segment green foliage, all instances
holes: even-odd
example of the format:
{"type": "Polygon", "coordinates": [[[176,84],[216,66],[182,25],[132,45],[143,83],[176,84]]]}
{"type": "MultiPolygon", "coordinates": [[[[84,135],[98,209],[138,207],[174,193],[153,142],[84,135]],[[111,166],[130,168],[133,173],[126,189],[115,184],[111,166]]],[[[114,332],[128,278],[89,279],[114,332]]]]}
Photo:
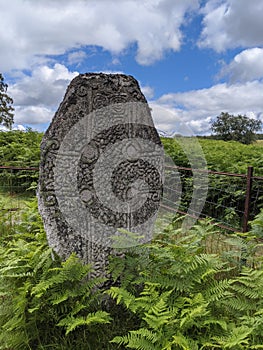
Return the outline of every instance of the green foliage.
{"type": "Polygon", "coordinates": [[[256,140],[256,132],[261,130],[262,124],[260,120],[249,118],[243,115],[231,115],[228,113],[222,112],[212,123],[211,127],[212,131],[216,134],[217,138],[226,141],[238,141],[245,144],[249,144],[256,140]]]}
{"type": "Polygon", "coordinates": [[[251,223],[251,234],[256,237],[262,239],[263,237],[263,229],[262,231],[263,223],[263,209],[255,218],[251,223]]]}
{"type": "MultiPolygon", "coordinates": [[[[0,350],[39,349],[81,350],[100,349],[111,350],[115,349],[166,350],[261,349],[263,342],[262,328],[263,324],[263,266],[261,238],[263,231],[262,212],[252,224],[251,233],[226,236],[210,223],[203,220],[186,232],[176,227],[178,222],[173,222],[160,233],[152,243],[134,246],[124,249],[111,256],[109,269],[111,272],[110,287],[106,287],[105,279],[90,278],[91,266],[82,264],[76,256],[72,255],[65,261],[61,261],[47,244],[41,220],[38,214],[36,201],[31,201],[17,222],[14,216],[0,236],[0,350]],[[217,243],[220,236],[220,246],[216,246],[211,253],[211,247],[217,243]]],[[[136,239],[136,235],[127,233],[129,239],[136,239]]]]}
{"type": "Polygon", "coordinates": [[[12,235],[1,236],[0,257],[0,349],[77,349],[93,349],[93,343],[89,339],[99,325],[111,322],[108,312],[99,309],[100,293],[98,287],[104,280],[87,277],[93,269],[88,265],[83,265],[76,256],[72,255],[63,263],[47,245],[41,221],[36,212],[36,203],[34,202],[26,211],[21,224],[16,224],[12,235]]]}
{"type": "MultiPolygon", "coordinates": [[[[248,165],[254,166],[254,175],[263,175],[263,167],[262,144],[258,143],[251,145],[244,145],[235,141],[226,142],[219,140],[203,139],[199,137],[199,142],[204,152],[208,167],[211,170],[238,173],[246,173],[248,165]]],[[[209,191],[206,204],[203,211],[206,215],[214,217],[221,221],[226,222],[233,227],[240,228],[242,223],[242,213],[244,206],[245,184],[244,179],[240,178],[234,178],[214,176],[209,175],[209,191]],[[216,206],[211,206],[210,203],[216,203],[216,206]]],[[[17,131],[7,132],[0,132],[0,156],[2,160],[1,165],[23,166],[37,167],[39,163],[40,151],[40,142],[43,134],[29,130],[26,132],[17,131]]],[[[32,194],[35,190],[38,178],[38,171],[14,170],[1,170],[0,172],[0,190],[15,193],[27,192],[32,194]]],[[[190,148],[193,153],[192,158],[194,158],[194,147],[191,147],[191,138],[180,137],[180,143],[173,139],[163,138],[162,141],[166,151],[174,161],[175,165],[188,167],[191,166],[183,148],[190,148]]],[[[181,180],[183,193],[179,209],[186,212],[191,201],[193,189],[193,182],[190,171],[181,172],[181,180]]],[[[261,196],[261,183],[257,182],[253,188],[254,192],[259,194],[253,215],[257,214],[263,205],[263,193],[261,196]]]]}
{"type": "MultiPolygon", "coordinates": [[[[109,269],[111,273],[110,280],[91,278],[92,267],[85,265],[73,254],[64,262],[48,247],[41,220],[37,212],[36,201],[28,202],[22,213],[9,210],[5,198],[1,197],[0,204],[1,213],[0,222],[0,350],[34,349],[86,350],[103,349],[107,350],[124,349],[178,350],[217,349],[263,349],[263,305],[262,301],[263,287],[262,256],[263,212],[259,213],[251,225],[251,231],[246,235],[233,234],[227,237],[210,222],[201,221],[185,234],[178,226],[178,221],[172,222],[151,244],[136,245],[110,257],[109,269]]],[[[244,145],[235,141],[226,142],[219,140],[199,139],[210,170],[245,173],[248,165],[255,166],[255,175],[263,175],[262,144],[244,145]]],[[[16,131],[0,132],[0,155],[3,165],[36,167],[39,163],[40,141],[43,135],[28,129],[27,132],[16,131]]],[[[239,179],[235,182],[212,176],[209,184],[214,190],[207,197],[220,204],[233,199],[236,209],[243,200],[244,193],[239,179]],[[220,198],[222,187],[230,193],[220,198]]],[[[15,173],[2,172],[2,185],[8,181],[24,190],[37,180],[38,173],[19,172],[15,173]]],[[[177,166],[190,166],[187,156],[181,146],[172,139],[163,139],[164,146],[177,166]]],[[[182,204],[187,204],[191,198],[193,184],[189,173],[183,176],[182,184],[185,191],[182,204]]],[[[121,237],[123,246],[132,245],[137,238],[135,233],[124,233],[126,238],[121,237]]],[[[222,214],[233,222],[239,219],[235,210],[228,210],[222,214]]]]}
{"type": "MultiPolygon", "coordinates": [[[[245,145],[238,142],[206,139],[199,138],[198,140],[201,146],[207,162],[207,166],[208,170],[243,174],[247,174],[247,166],[253,166],[255,176],[263,176],[263,160],[262,143],[257,143],[250,145],[245,145]]],[[[214,218],[220,222],[227,223],[231,226],[241,230],[244,208],[246,185],[246,179],[241,177],[234,177],[211,174],[209,174],[209,188],[203,213],[214,218]]],[[[165,138],[162,140],[166,153],[173,159],[175,166],[184,167],[190,167],[187,158],[179,144],[175,139],[165,138]]],[[[191,201],[193,189],[193,180],[191,171],[179,170],[182,188],[182,196],[179,209],[186,212],[191,201]]],[[[256,215],[263,206],[263,202],[262,181],[253,181],[252,194],[258,200],[253,205],[252,217],[256,215]]]]}
{"type": "MultiPolygon", "coordinates": [[[[252,349],[261,348],[263,341],[262,334],[260,330],[263,322],[262,301],[263,274],[261,257],[246,262],[248,266],[241,266],[242,248],[238,260],[235,250],[232,255],[206,254],[206,242],[219,233],[207,226],[198,224],[189,231],[187,236],[181,236],[180,229],[175,230],[171,227],[162,235],[152,243],[147,246],[149,259],[145,260],[143,269],[140,258],[134,257],[138,264],[137,278],[132,281],[132,285],[112,287],[107,292],[117,303],[121,304],[139,319],[125,336],[120,334],[113,338],[112,342],[127,348],[143,350],[155,349],[162,350],[229,349],[252,349]],[[259,269],[254,269],[255,261],[260,265],[259,269]]],[[[242,239],[242,247],[257,246],[249,236],[240,237],[232,235],[232,244],[237,244],[238,251],[242,239]]],[[[125,281],[125,271],[121,272],[121,278],[125,281]]],[[[114,270],[114,264],[110,267],[114,270]]],[[[256,252],[251,249],[250,253],[256,252]]]]}
{"type": "Polygon", "coordinates": [[[9,166],[26,167],[38,167],[40,159],[40,144],[43,134],[29,128],[25,131],[16,130],[5,132],[0,132],[0,149],[1,165],[9,166]]]}
{"type": "Polygon", "coordinates": [[[13,101],[13,100],[9,95],[8,97],[7,91],[8,85],[4,82],[4,78],[2,74],[0,72],[0,124],[1,124],[9,129],[12,127],[14,114],[13,115],[14,108],[12,107],[13,101]]]}
{"type": "MultiPolygon", "coordinates": [[[[1,166],[28,167],[38,167],[40,158],[40,142],[43,134],[29,129],[25,132],[16,130],[7,132],[0,132],[0,152],[1,166]]],[[[14,170],[13,171],[1,169],[0,176],[0,189],[3,191],[16,192],[24,192],[30,188],[33,189],[36,185],[38,178],[38,171],[14,170]]]]}
{"type": "MultiPolygon", "coordinates": [[[[207,164],[208,170],[237,173],[246,173],[248,166],[254,166],[254,174],[258,176],[263,176],[263,156],[262,143],[254,143],[250,145],[245,145],[234,141],[226,142],[221,140],[217,140],[202,138],[197,138],[202,148],[207,164]]],[[[176,166],[186,167],[190,166],[188,159],[178,142],[171,138],[162,138],[162,142],[166,153],[172,158],[176,166]]]]}

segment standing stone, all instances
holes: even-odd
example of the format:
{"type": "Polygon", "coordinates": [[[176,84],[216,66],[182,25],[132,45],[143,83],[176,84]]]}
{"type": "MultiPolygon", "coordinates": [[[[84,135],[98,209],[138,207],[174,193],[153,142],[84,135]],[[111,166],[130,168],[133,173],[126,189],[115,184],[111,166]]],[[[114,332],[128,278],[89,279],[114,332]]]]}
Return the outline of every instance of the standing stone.
{"type": "Polygon", "coordinates": [[[163,150],[157,131],[154,127],[147,101],[141,92],[138,83],[133,77],[120,74],[97,74],[89,73],[80,75],[73,79],[67,90],[64,98],[43,138],[41,145],[41,159],[38,195],[39,209],[43,219],[49,245],[65,260],[73,251],[86,263],[92,263],[95,271],[94,275],[104,275],[107,258],[112,249],[113,242],[118,246],[123,247],[150,241],[162,194],[163,150]],[[118,229],[124,229],[144,237],[137,240],[116,240],[116,237],[124,237],[118,229]]]}

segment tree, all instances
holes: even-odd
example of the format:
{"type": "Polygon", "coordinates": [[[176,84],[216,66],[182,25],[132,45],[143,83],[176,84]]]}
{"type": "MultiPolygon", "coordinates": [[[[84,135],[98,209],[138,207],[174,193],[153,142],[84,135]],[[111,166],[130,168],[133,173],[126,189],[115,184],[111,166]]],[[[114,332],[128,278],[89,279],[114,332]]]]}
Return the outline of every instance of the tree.
{"type": "Polygon", "coordinates": [[[13,102],[12,98],[8,96],[7,91],[8,85],[4,82],[4,78],[2,74],[0,72],[0,126],[1,124],[4,126],[10,129],[12,128],[14,113],[13,114],[14,109],[12,106],[13,102]]]}
{"type": "Polygon", "coordinates": [[[261,120],[251,119],[244,115],[239,115],[235,116],[228,113],[222,112],[212,123],[211,128],[213,133],[215,133],[217,138],[226,141],[235,140],[233,141],[238,141],[244,144],[249,144],[253,142],[256,138],[256,132],[261,130],[262,124],[261,120]]]}

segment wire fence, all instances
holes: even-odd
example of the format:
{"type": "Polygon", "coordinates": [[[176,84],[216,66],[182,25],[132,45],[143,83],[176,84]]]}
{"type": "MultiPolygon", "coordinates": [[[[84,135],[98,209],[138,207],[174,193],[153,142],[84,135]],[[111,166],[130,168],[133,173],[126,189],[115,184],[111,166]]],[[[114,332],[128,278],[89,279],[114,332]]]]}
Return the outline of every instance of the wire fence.
{"type": "MultiPolygon", "coordinates": [[[[174,172],[180,186],[173,186],[168,190],[174,193],[174,198],[181,198],[175,210],[174,203],[171,203],[168,198],[163,198],[162,206],[175,214],[189,215],[195,218],[210,218],[223,227],[231,231],[241,231],[246,232],[249,227],[249,221],[253,219],[260,211],[263,206],[263,177],[253,176],[253,168],[249,166],[246,174],[238,174],[222,172],[198,170],[194,169],[195,175],[199,172],[201,177],[205,174],[208,178],[208,192],[201,210],[195,210],[199,205],[195,206],[189,210],[190,203],[193,201],[193,195],[195,187],[193,179],[193,169],[182,167],[170,166],[166,168],[170,175],[174,172]],[[178,178],[179,173],[180,179],[178,178]]],[[[39,173],[37,168],[0,166],[0,193],[4,198],[4,194],[8,193],[12,202],[7,205],[5,200],[3,205],[8,206],[9,210],[16,210],[19,208],[20,198],[27,197],[35,195],[39,173]]],[[[198,203],[198,195],[194,200],[198,203]]],[[[0,207],[1,205],[1,196],[0,198],[0,207]]]]}
{"type": "MultiPolygon", "coordinates": [[[[171,178],[171,171],[174,171],[175,175],[179,173],[180,177],[180,190],[175,186],[169,189],[170,192],[174,192],[174,196],[169,195],[169,197],[176,197],[180,196],[180,201],[178,208],[174,209],[173,203],[169,202],[169,199],[164,198],[162,206],[171,211],[183,215],[189,215],[196,219],[201,218],[208,218],[213,219],[220,226],[231,231],[238,231],[247,232],[249,228],[249,221],[253,220],[263,206],[263,177],[253,176],[253,167],[248,167],[246,174],[241,174],[222,172],[210,171],[194,169],[195,177],[198,172],[201,178],[204,175],[208,177],[208,190],[204,204],[198,212],[198,204],[189,210],[190,204],[193,200],[192,196],[195,188],[193,173],[193,169],[184,167],[168,166],[166,170],[171,178]]],[[[197,202],[200,198],[193,199],[197,202]]]]}
{"type": "Polygon", "coordinates": [[[38,168],[4,166],[0,166],[0,208],[1,212],[6,211],[16,211],[24,207],[24,200],[34,196],[36,192],[37,185],[39,172],[38,168]]]}

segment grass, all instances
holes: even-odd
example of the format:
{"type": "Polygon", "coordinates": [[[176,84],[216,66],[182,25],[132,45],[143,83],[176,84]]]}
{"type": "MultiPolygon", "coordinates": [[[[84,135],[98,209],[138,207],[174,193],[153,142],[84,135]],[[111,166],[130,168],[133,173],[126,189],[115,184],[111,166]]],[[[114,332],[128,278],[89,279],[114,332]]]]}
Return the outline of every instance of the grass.
{"type": "Polygon", "coordinates": [[[27,201],[32,198],[32,195],[30,195],[23,193],[18,194],[6,192],[0,192],[0,209],[3,210],[14,211],[25,208],[26,206],[26,201],[27,201]]]}
{"type": "Polygon", "coordinates": [[[0,192],[0,239],[7,236],[11,238],[15,234],[17,230],[17,226],[21,221],[21,216],[23,211],[27,210],[28,201],[34,197],[24,193],[22,194],[13,194],[6,192],[0,192]]]}

